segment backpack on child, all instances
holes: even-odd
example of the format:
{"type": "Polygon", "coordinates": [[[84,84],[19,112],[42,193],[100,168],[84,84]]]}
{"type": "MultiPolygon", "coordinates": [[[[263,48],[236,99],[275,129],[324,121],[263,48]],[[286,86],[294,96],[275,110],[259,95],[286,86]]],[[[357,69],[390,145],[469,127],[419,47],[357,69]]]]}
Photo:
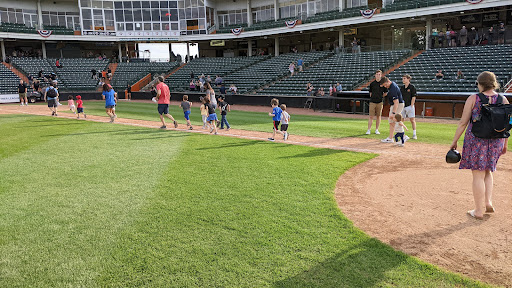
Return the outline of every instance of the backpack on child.
{"type": "Polygon", "coordinates": [[[510,131],[512,127],[511,117],[512,113],[512,104],[502,104],[504,96],[499,95],[496,104],[488,104],[488,98],[482,93],[477,94],[481,102],[481,110],[479,115],[471,120],[473,123],[472,132],[477,138],[489,139],[508,138],[510,135],[510,131]]]}

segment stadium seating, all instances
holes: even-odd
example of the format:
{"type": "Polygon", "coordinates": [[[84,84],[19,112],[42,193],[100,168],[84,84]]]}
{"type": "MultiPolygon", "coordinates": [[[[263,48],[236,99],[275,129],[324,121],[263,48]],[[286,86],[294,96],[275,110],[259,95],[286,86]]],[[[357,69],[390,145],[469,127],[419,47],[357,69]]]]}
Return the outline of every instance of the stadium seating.
{"type": "Polygon", "coordinates": [[[119,91],[126,89],[127,85],[132,85],[145,76],[150,73],[152,74],[167,73],[177,68],[181,64],[177,62],[122,62],[124,63],[119,63],[115,72],[111,83],[114,88],[114,90],[119,91]]]}
{"type": "Polygon", "coordinates": [[[224,78],[224,84],[228,87],[233,83],[238,89],[238,93],[242,94],[251,92],[270,82],[275,81],[279,78],[288,74],[290,63],[294,62],[296,63],[298,59],[302,59],[304,62],[304,66],[306,67],[332,54],[331,52],[324,52],[296,53],[283,54],[277,57],[273,57],[237,71],[225,77],[224,78]]]}
{"type": "Polygon", "coordinates": [[[416,0],[397,0],[392,3],[385,6],[387,7],[381,9],[381,13],[398,11],[403,10],[421,8],[432,6],[444,5],[454,3],[462,2],[466,2],[466,0],[424,0],[420,1],[416,0]]]}
{"type": "Polygon", "coordinates": [[[45,26],[44,29],[47,30],[51,30],[53,34],[60,35],[74,35],[74,30],[70,28],[68,28],[64,26],[45,26]]]}
{"type": "Polygon", "coordinates": [[[224,77],[243,68],[254,64],[268,58],[268,56],[255,56],[253,57],[229,57],[207,58],[201,58],[193,59],[186,65],[175,73],[168,77],[165,82],[167,83],[172,91],[185,91],[189,90],[190,76],[191,72],[193,72],[196,79],[202,74],[204,74],[206,78],[209,74],[214,82],[215,76],[218,75],[224,77]]]}
{"type": "Polygon", "coordinates": [[[495,45],[491,46],[461,47],[432,49],[425,52],[391,73],[390,78],[394,81],[401,83],[401,76],[409,73],[412,77],[412,82],[416,87],[418,91],[433,92],[459,92],[461,91],[472,92],[476,90],[475,83],[478,74],[486,70],[494,72],[497,76],[502,86],[509,81],[512,73],[512,45],[495,45]],[[445,77],[443,80],[434,80],[437,70],[442,70],[445,77]],[[456,80],[456,74],[459,69],[464,73],[465,80],[456,80]]]}
{"type": "Polygon", "coordinates": [[[0,94],[12,94],[17,93],[17,89],[19,82],[19,77],[3,65],[0,64],[0,94]]]}
{"type": "MultiPolygon", "coordinates": [[[[59,86],[64,90],[84,91],[89,90],[95,90],[97,86],[98,80],[92,79],[91,76],[91,71],[93,68],[99,71],[106,70],[109,62],[95,58],[70,58],[66,59],[60,59],[61,68],[54,68],[59,79],[59,86]]],[[[48,63],[54,64],[57,59],[47,59],[48,63]]]]}
{"type": "Polygon", "coordinates": [[[343,90],[352,90],[370,79],[378,68],[383,70],[394,65],[411,54],[411,50],[397,50],[395,51],[385,51],[350,54],[336,54],[321,61],[303,72],[275,83],[269,87],[257,92],[258,94],[269,95],[306,95],[306,85],[309,81],[315,88],[315,90],[323,87],[327,96],[330,85],[334,85],[338,82],[343,85],[343,90]]]}
{"type": "Polygon", "coordinates": [[[23,24],[11,23],[2,22],[0,25],[0,32],[22,33],[37,33],[36,29],[34,28],[28,27],[23,24]]]}
{"type": "MultiPolygon", "coordinates": [[[[12,57],[12,64],[20,71],[26,75],[31,75],[37,77],[40,70],[43,69],[43,75],[47,75],[51,73],[55,73],[54,68],[55,67],[54,63],[50,64],[46,59],[39,58],[21,57],[12,57]]],[[[43,79],[38,79],[41,80],[43,79]]]]}

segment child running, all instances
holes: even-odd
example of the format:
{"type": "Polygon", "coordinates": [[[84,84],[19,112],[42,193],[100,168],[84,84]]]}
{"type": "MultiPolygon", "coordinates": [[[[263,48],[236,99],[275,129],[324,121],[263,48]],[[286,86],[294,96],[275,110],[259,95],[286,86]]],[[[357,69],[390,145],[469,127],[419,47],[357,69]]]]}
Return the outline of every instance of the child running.
{"type": "Polygon", "coordinates": [[[290,118],[290,116],[286,111],[286,105],[282,103],[280,107],[283,112],[282,111],[281,126],[281,130],[284,134],[283,136],[283,140],[287,140],[289,135],[289,134],[287,131],[290,118]]]}
{"type": "Polygon", "coordinates": [[[218,120],[217,116],[215,112],[215,107],[210,101],[210,97],[208,96],[205,97],[205,102],[204,106],[207,107],[209,116],[206,119],[209,124],[210,132],[211,134],[214,130],[216,132],[213,134],[217,135],[217,130],[216,123],[218,120]]]}
{"type": "Polygon", "coordinates": [[[208,109],[206,105],[205,104],[206,102],[204,97],[200,97],[200,100],[202,104],[200,107],[201,114],[202,118],[203,125],[202,129],[207,129],[207,119],[209,114],[208,113],[208,109]]]}
{"type": "Polygon", "coordinates": [[[404,147],[404,142],[405,144],[404,137],[404,128],[407,132],[408,130],[408,129],[404,124],[402,121],[402,115],[400,114],[396,114],[395,117],[395,130],[396,134],[394,136],[396,146],[397,145],[401,147],[404,147]],[[398,138],[401,138],[401,142],[398,142],[398,138]]]}
{"type": "Polygon", "coordinates": [[[73,112],[75,114],[76,114],[75,105],[73,98],[73,96],[71,95],[69,96],[68,97],[68,104],[69,110],[73,112]]]}
{"type": "Polygon", "coordinates": [[[225,101],[225,97],[221,95],[219,98],[219,107],[221,111],[221,120],[220,129],[224,129],[224,123],[226,126],[228,132],[230,130],[230,126],[227,120],[227,112],[230,112],[230,105],[225,101]]]}
{"type": "Polygon", "coordinates": [[[192,102],[188,101],[188,95],[184,95],[183,97],[183,101],[181,102],[180,106],[183,110],[184,114],[184,118],[185,118],[187,123],[187,127],[189,127],[189,130],[193,130],[193,128],[190,121],[190,118],[192,102]]]}
{"type": "Polygon", "coordinates": [[[273,136],[270,138],[267,139],[274,142],[275,138],[276,133],[282,134],[284,136],[284,132],[279,131],[279,126],[281,119],[282,110],[279,106],[279,100],[275,98],[271,99],[271,104],[273,109],[271,113],[268,115],[273,117],[273,136]]]}
{"type": "Polygon", "coordinates": [[[102,99],[105,100],[105,107],[107,115],[110,117],[110,123],[113,123],[115,118],[115,114],[113,110],[117,102],[117,94],[108,84],[104,84],[103,87],[102,99]]]}
{"type": "Polygon", "coordinates": [[[76,96],[77,100],[76,102],[77,108],[77,112],[76,110],[77,118],[78,119],[80,119],[80,114],[83,114],[83,117],[86,118],[86,114],[84,113],[83,106],[83,102],[80,95],[78,95],[76,96]]]}

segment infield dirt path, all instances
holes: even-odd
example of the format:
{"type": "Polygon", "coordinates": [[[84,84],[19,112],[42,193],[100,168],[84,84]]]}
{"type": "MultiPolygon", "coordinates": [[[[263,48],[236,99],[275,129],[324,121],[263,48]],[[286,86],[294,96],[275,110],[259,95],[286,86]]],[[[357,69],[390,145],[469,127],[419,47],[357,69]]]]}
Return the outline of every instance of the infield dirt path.
{"type": "MultiPolygon", "coordinates": [[[[341,176],[336,185],[335,195],[338,205],[345,215],[360,229],[399,250],[445,269],[463,274],[469,277],[493,284],[512,287],[512,172],[512,163],[510,153],[502,156],[495,174],[494,201],[496,213],[486,215],[482,222],[465,215],[467,210],[473,209],[473,200],[471,186],[472,177],[470,170],[459,170],[457,165],[446,164],[443,158],[449,146],[426,144],[410,141],[402,148],[370,139],[354,138],[327,139],[292,135],[286,143],[290,144],[360,152],[377,153],[378,157],[354,167],[341,176]]],[[[28,114],[49,116],[48,108],[36,104],[26,107],[14,105],[0,105],[0,114],[28,114]]],[[[269,133],[231,129],[230,131],[220,130],[219,135],[256,140],[267,140],[269,133]]],[[[156,121],[145,121],[129,119],[116,119],[117,124],[132,125],[153,128],[158,128],[161,124],[156,121]]],[[[108,117],[88,116],[88,121],[108,122],[108,117]]],[[[209,134],[199,126],[194,126],[193,133],[209,134]]],[[[61,113],[58,117],[73,118],[71,114],[61,113]]],[[[184,125],[180,125],[178,129],[171,130],[188,131],[184,125]]],[[[263,109],[256,107],[252,111],[263,109]]],[[[351,115],[347,117],[357,118],[351,115]]]]}

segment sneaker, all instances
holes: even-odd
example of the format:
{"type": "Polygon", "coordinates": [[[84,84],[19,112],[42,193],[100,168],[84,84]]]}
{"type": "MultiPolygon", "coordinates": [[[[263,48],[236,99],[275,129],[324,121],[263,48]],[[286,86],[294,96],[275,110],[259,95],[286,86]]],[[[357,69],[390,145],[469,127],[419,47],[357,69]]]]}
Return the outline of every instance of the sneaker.
{"type": "Polygon", "coordinates": [[[380,134],[379,130],[375,130],[375,134],[377,135],[381,135],[380,134]]]}
{"type": "Polygon", "coordinates": [[[21,103],[20,106],[24,106],[24,103],[21,103]]]}
{"type": "Polygon", "coordinates": [[[212,133],[214,130],[213,126],[212,129],[211,127],[209,133],[212,133]]]}
{"type": "Polygon", "coordinates": [[[403,143],[399,143],[398,146],[400,147],[404,147],[404,144],[403,143]]]}
{"type": "Polygon", "coordinates": [[[217,135],[219,133],[215,132],[214,135],[217,135]]]}
{"type": "Polygon", "coordinates": [[[384,138],[386,139],[382,139],[381,142],[386,143],[393,143],[394,141],[393,140],[389,138],[384,138]]]}
{"type": "Polygon", "coordinates": [[[218,121],[217,120],[216,126],[219,127],[220,126],[220,122],[218,121]]]}
{"type": "Polygon", "coordinates": [[[77,119],[80,119],[79,115],[78,117],[77,115],[77,119]]]}
{"type": "Polygon", "coordinates": [[[55,116],[55,113],[56,112],[52,111],[52,116],[55,116]]]}
{"type": "Polygon", "coordinates": [[[191,126],[190,125],[189,130],[193,130],[193,127],[191,126]]]}
{"type": "Polygon", "coordinates": [[[417,140],[417,135],[413,135],[412,139],[417,140]]]}
{"type": "Polygon", "coordinates": [[[285,139],[283,140],[287,140],[289,136],[289,133],[287,132],[285,132],[285,139]]]}
{"type": "Polygon", "coordinates": [[[86,118],[86,114],[84,114],[84,118],[86,118]]]}
{"type": "Polygon", "coordinates": [[[56,112],[55,114],[53,115],[57,117],[58,116],[56,112]]]}
{"type": "Polygon", "coordinates": [[[404,142],[408,141],[408,140],[411,138],[406,135],[404,135],[404,142]]]}
{"type": "Polygon", "coordinates": [[[268,138],[269,141],[275,141],[275,139],[273,138],[268,138]]]}
{"type": "Polygon", "coordinates": [[[174,127],[177,128],[178,128],[178,124],[177,121],[174,121],[174,127]]]}
{"type": "Polygon", "coordinates": [[[283,140],[286,140],[286,134],[283,134],[283,140]]]}
{"type": "Polygon", "coordinates": [[[168,128],[164,125],[160,127],[160,129],[164,129],[168,128]]]}
{"type": "Polygon", "coordinates": [[[372,134],[371,133],[370,129],[369,131],[368,129],[365,134],[368,135],[372,134]]]}
{"type": "Polygon", "coordinates": [[[231,128],[227,128],[226,131],[229,131],[230,129],[231,128]]]}

